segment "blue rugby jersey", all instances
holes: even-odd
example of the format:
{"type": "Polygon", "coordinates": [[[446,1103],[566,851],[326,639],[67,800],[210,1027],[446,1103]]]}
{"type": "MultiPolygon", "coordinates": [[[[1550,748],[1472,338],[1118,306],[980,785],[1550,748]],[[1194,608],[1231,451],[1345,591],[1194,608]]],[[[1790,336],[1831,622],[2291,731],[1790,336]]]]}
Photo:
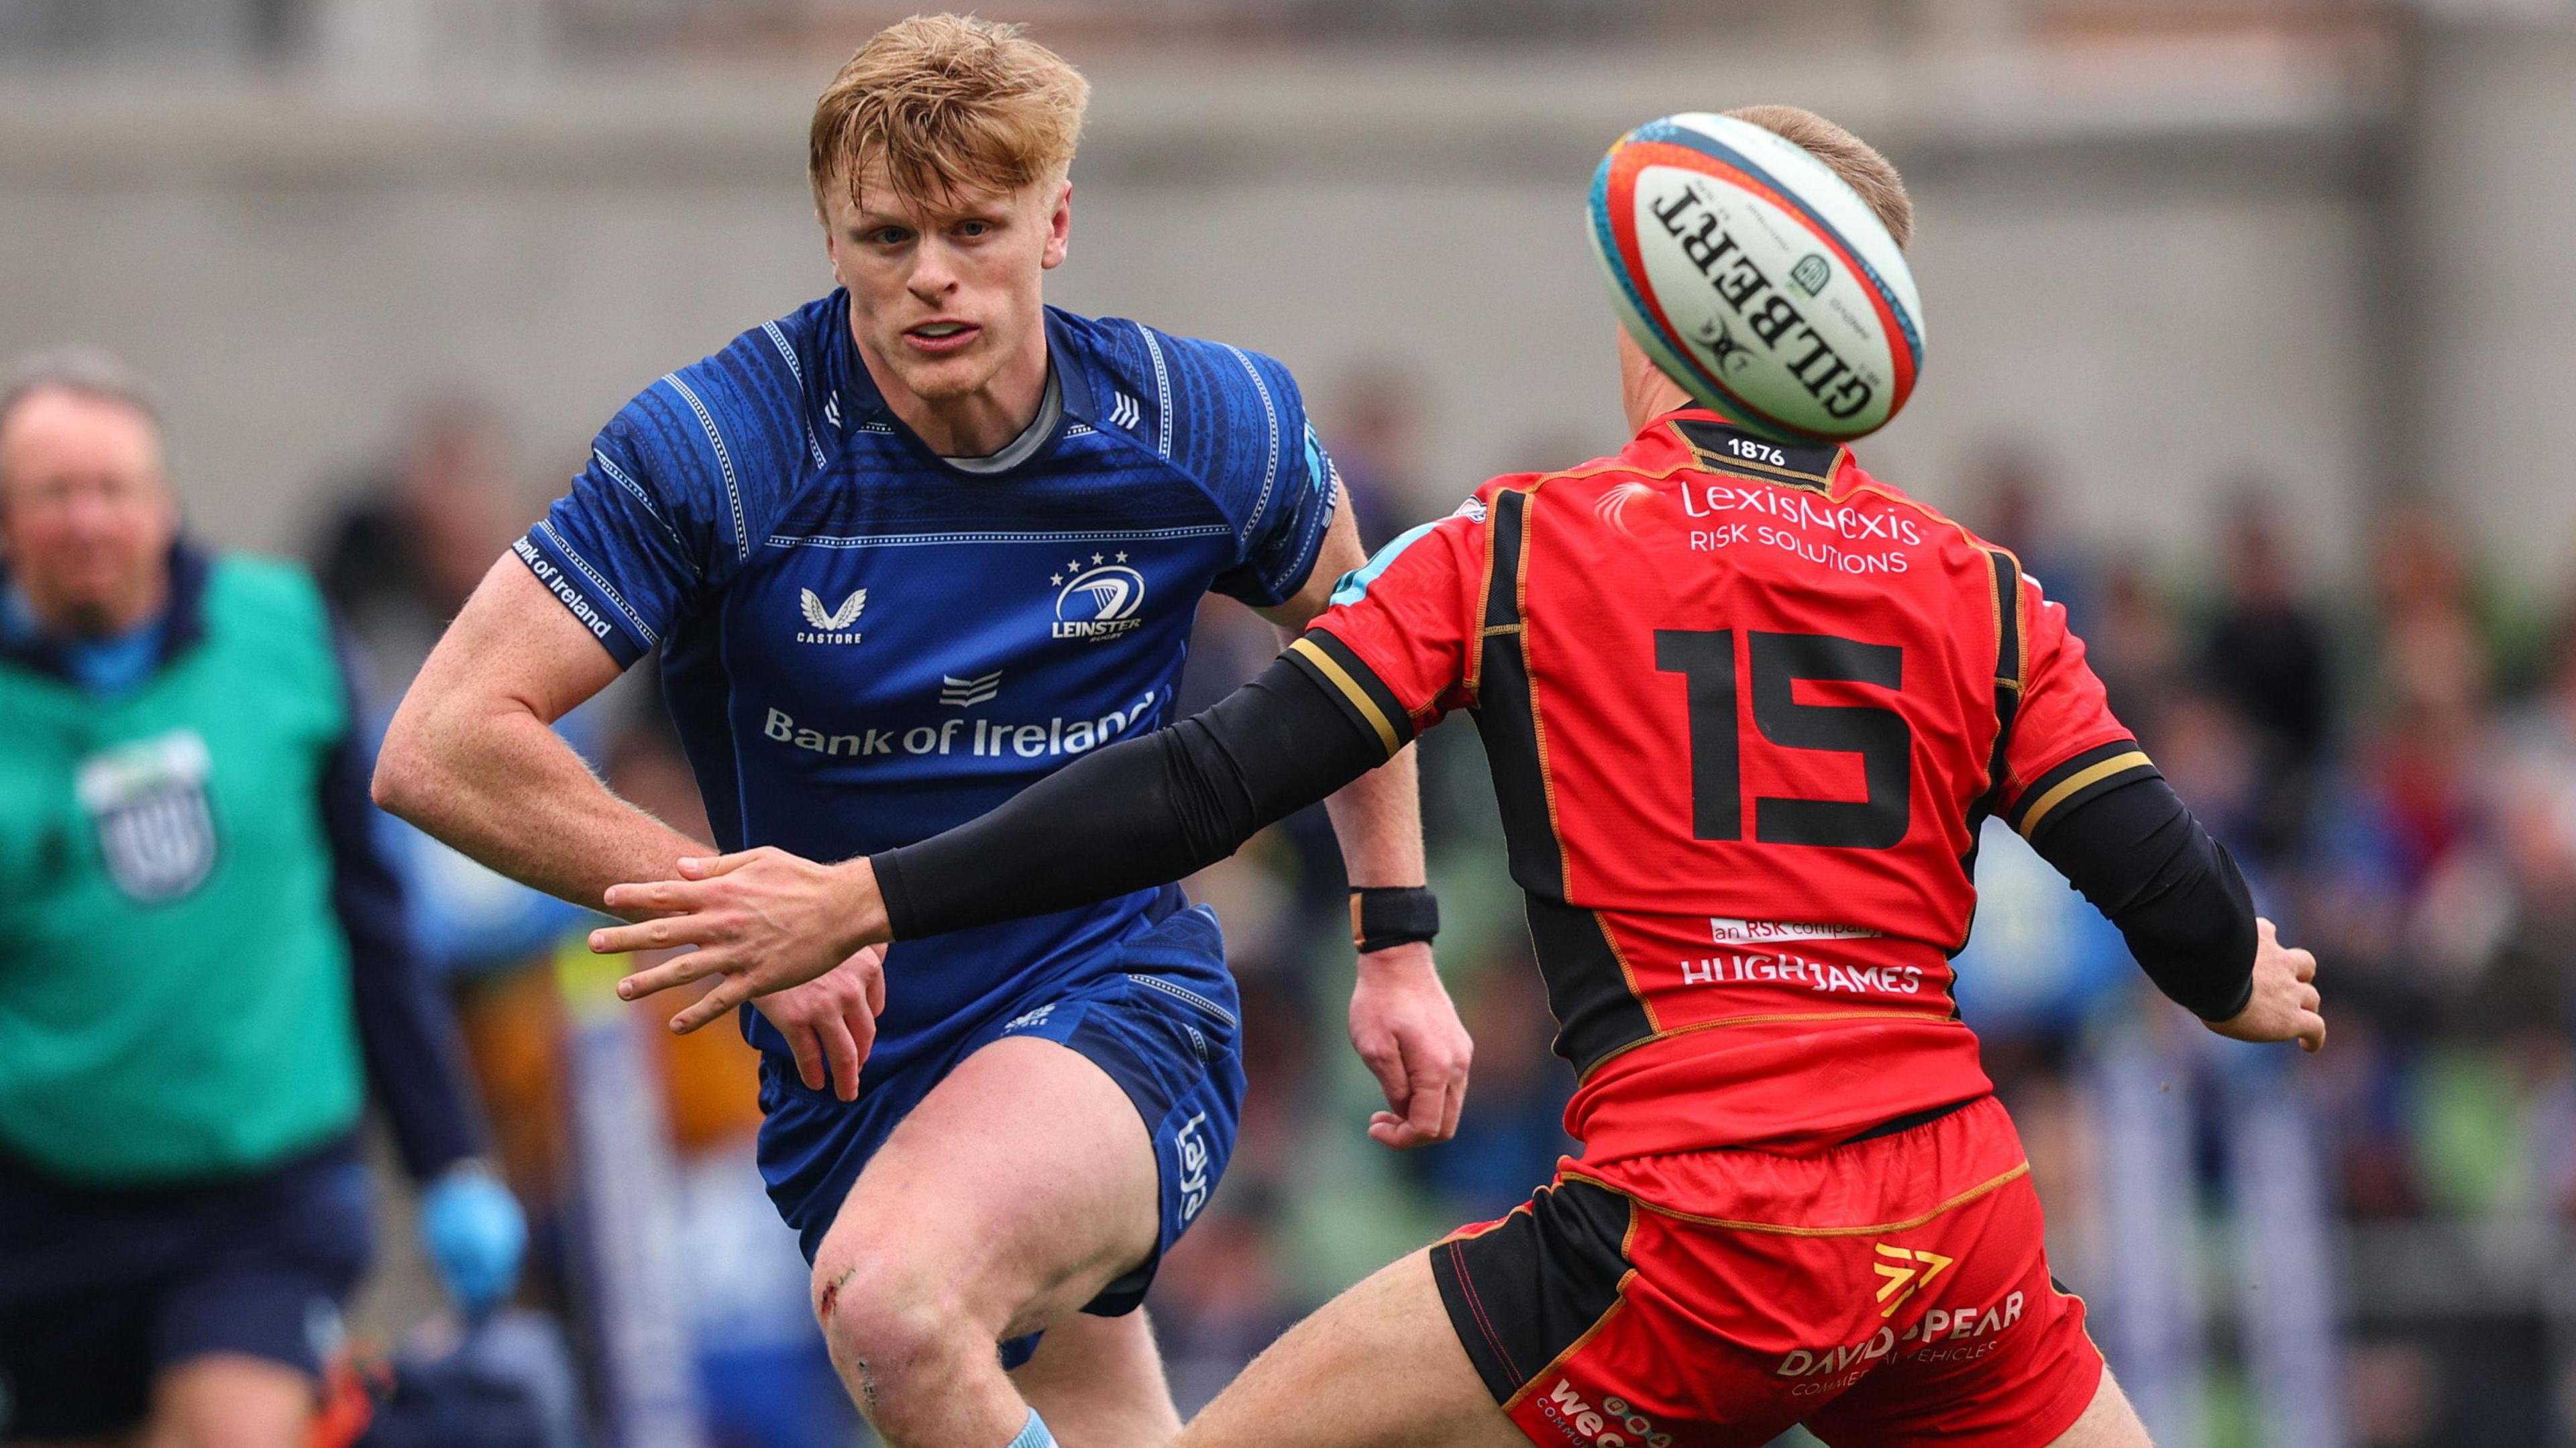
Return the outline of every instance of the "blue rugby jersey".
{"type": "MultiPolygon", "coordinates": [[[[1001,474],[971,474],[941,460],[884,405],[851,340],[845,292],[745,333],[722,352],[661,379],[629,403],[596,439],[588,467],[514,551],[623,666],[659,649],[666,697],[724,850],[767,844],[827,862],[915,841],[977,816],[1076,756],[1165,722],[1199,598],[1211,589],[1262,606],[1294,596],[1312,570],[1339,486],[1287,369],[1258,353],[1049,308],[1046,326],[1064,417],[1031,457],[1001,474]]],[[[1050,981],[1073,981],[1179,899],[1168,887],[1065,913],[896,945],[888,956],[888,1002],[867,1074],[879,1077],[1050,981]]],[[[773,1029],[745,1013],[754,1043],[784,1052],[773,1029]]]]}

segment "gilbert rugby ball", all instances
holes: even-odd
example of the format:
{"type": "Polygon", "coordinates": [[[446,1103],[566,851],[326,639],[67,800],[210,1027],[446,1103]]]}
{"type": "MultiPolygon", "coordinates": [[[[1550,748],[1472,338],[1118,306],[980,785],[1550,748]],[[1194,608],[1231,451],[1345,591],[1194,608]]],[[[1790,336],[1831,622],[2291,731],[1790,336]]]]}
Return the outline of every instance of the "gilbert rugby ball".
{"type": "Polygon", "coordinates": [[[1919,299],[1902,251],[1857,192],[1814,156],[1765,129],[1719,114],[1685,113],[1642,125],[1616,142],[1597,170],[1589,201],[1590,234],[1621,322],[1647,355],[1700,402],[1742,424],[1790,441],[1844,440],[1870,433],[1892,420],[1911,394],[1924,356],[1919,299]]]}

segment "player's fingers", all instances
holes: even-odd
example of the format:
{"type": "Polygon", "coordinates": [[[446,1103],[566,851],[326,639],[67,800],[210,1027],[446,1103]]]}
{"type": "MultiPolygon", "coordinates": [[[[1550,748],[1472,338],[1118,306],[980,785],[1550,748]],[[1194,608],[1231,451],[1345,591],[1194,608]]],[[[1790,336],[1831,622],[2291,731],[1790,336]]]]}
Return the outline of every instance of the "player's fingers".
{"type": "Polygon", "coordinates": [[[1426,1048],[1417,1042],[1406,1051],[1407,1102],[1404,1109],[1407,1120],[1422,1140],[1437,1140],[1446,1135],[1442,1130],[1447,1082],[1443,1075],[1430,1068],[1426,1048]]]}
{"type": "Polygon", "coordinates": [[[1389,1107],[1399,1114],[1405,1112],[1409,1098],[1409,1085],[1406,1079],[1401,1052],[1389,1036],[1371,1035],[1354,1043],[1364,1064],[1378,1082],[1389,1107]]]}
{"type": "Polygon", "coordinates": [[[824,1020],[815,1028],[830,1062],[834,1094],[844,1102],[855,1100],[860,1062],[859,1048],[846,1022],[838,1017],[824,1020]]]}
{"type": "Polygon", "coordinates": [[[703,914],[669,916],[591,931],[589,949],[598,954],[621,954],[672,948],[684,945],[702,945],[722,937],[725,928],[717,916],[703,914]]]}
{"type": "Polygon", "coordinates": [[[1462,1069],[1450,1075],[1445,1089],[1443,1111],[1439,1137],[1444,1140],[1454,1138],[1461,1120],[1467,1084],[1467,1073],[1462,1069]]]}
{"type": "Polygon", "coordinates": [[[1404,1117],[1392,1111],[1379,1111],[1373,1115],[1368,1134],[1375,1141],[1392,1150],[1411,1150],[1428,1143],[1429,1139],[1404,1117]]]}
{"type": "Polygon", "coordinates": [[[672,1019],[671,1028],[675,1034],[688,1034],[732,1014],[751,993],[749,984],[739,976],[727,975],[712,989],[688,1006],[672,1019]]]}
{"type": "Polygon", "coordinates": [[[1405,1081],[1401,1095],[1388,1095],[1387,1101],[1404,1120],[1406,1143],[1415,1147],[1441,1138],[1440,1121],[1448,1094],[1448,1074],[1437,1069],[1431,1047],[1396,1032],[1397,1069],[1405,1081]]]}
{"type": "Polygon", "coordinates": [[[2300,987],[2298,1001],[2299,1007],[2303,1012],[2312,1013],[2319,1012],[2321,1005],[2321,994],[2313,984],[2304,984],[2300,987]]]}
{"type": "Polygon", "coordinates": [[[2313,1010],[2301,1011],[2301,1020],[2297,1038],[2303,1050],[2312,1053],[2321,1051],[2326,1041],[2327,1027],[2321,1015],[2313,1010]]]}
{"type": "Polygon", "coordinates": [[[826,1084],[824,1051],[816,1030],[807,1026],[782,1026],[781,1031],[791,1048],[800,1081],[808,1090],[822,1090],[826,1084]]]}
{"type": "Polygon", "coordinates": [[[851,1069],[853,1100],[856,1092],[856,1079],[871,1053],[877,1032],[874,1014],[845,1017],[845,1024],[852,1038],[854,1050],[851,1069]]]}
{"type": "Polygon", "coordinates": [[[2258,935],[2258,949],[2273,947],[2277,945],[2277,931],[2273,921],[2258,916],[2256,923],[2258,935]]]}
{"type": "Polygon", "coordinates": [[[729,873],[761,855],[765,849],[756,849],[713,857],[685,857],[678,861],[679,871],[685,880],[703,880],[729,873]]]}
{"type": "Polygon", "coordinates": [[[2313,981],[2318,969],[2317,960],[2313,953],[2304,949],[2296,949],[2288,952],[2297,979],[2302,982],[2313,981]]]}
{"type": "Polygon", "coordinates": [[[863,998],[868,1011],[872,1016],[883,1012],[885,1000],[885,980],[882,965],[884,950],[882,946],[868,946],[854,954],[845,964],[857,963],[863,998]]]}
{"type": "Polygon", "coordinates": [[[622,914],[642,912],[681,912],[695,908],[705,897],[703,889],[694,882],[679,880],[622,883],[610,886],[603,894],[603,902],[610,911],[622,914]]]}
{"type": "Polygon", "coordinates": [[[632,1000],[702,978],[709,970],[708,951],[693,951],[681,954],[629,975],[620,981],[618,991],[621,999],[632,1000]]]}

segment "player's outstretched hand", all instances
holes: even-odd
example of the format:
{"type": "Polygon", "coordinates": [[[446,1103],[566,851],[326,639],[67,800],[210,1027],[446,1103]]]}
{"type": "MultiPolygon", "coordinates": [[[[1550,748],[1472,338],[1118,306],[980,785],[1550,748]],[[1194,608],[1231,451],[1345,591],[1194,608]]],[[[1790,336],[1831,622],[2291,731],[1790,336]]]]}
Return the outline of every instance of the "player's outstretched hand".
{"type": "Polygon", "coordinates": [[[1375,1113],[1367,1132],[1381,1144],[1400,1151],[1451,1138],[1457,1130],[1468,1082],[1473,1044],[1438,976],[1430,945],[1415,942],[1361,955],[1349,1016],[1351,1039],[1361,1058],[1380,1083],[1391,1109],[1375,1113]]]}
{"type": "Polygon", "coordinates": [[[673,1031],[684,1034],[726,1016],[746,1000],[791,989],[823,976],[864,948],[886,940],[885,915],[866,858],[828,866],[767,846],[711,859],[682,859],[677,880],[614,885],[605,894],[607,908],[623,915],[654,917],[591,932],[590,948],[603,955],[696,946],[626,978],[618,985],[621,998],[630,999],[718,974],[720,982],[672,1019],[673,1031]]]}
{"type": "Polygon", "coordinates": [[[2272,921],[2257,918],[2258,947],[2253,969],[2253,990],[2247,1008],[2228,1020],[2208,1023],[2211,1030],[2235,1040],[2262,1043],[2296,1040],[2304,1050],[2313,1053],[2323,1048],[2327,1027],[2320,1013],[2321,997],[2313,982],[2317,968],[2316,957],[2308,950],[2281,946],[2272,921]]]}
{"type": "Polygon", "coordinates": [[[859,1073],[873,1046],[877,1017],[884,1008],[883,946],[865,947],[831,970],[807,983],[753,999],[753,1004],[790,1045],[802,1082],[811,1090],[831,1089],[843,1102],[856,1100],[859,1073]]]}

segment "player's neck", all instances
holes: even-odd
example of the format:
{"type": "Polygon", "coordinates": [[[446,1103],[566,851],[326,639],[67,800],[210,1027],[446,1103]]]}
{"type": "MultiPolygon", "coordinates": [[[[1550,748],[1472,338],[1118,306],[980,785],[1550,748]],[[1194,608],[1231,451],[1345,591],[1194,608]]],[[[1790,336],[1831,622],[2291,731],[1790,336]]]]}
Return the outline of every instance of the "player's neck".
{"type": "Polygon", "coordinates": [[[934,452],[945,457],[971,458],[991,456],[1012,444],[1037,418],[1044,403],[1049,372],[1048,339],[1042,325],[1008,359],[985,386],[973,392],[935,399],[923,397],[902,383],[861,343],[859,352],[889,409],[934,452]]]}
{"type": "Polygon", "coordinates": [[[1643,430],[1648,424],[1672,411],[1693,405],[1690,396],[1650,361],[1623,331],[1618,337],[1623,405],[1632,434],[1643,430]]]}

